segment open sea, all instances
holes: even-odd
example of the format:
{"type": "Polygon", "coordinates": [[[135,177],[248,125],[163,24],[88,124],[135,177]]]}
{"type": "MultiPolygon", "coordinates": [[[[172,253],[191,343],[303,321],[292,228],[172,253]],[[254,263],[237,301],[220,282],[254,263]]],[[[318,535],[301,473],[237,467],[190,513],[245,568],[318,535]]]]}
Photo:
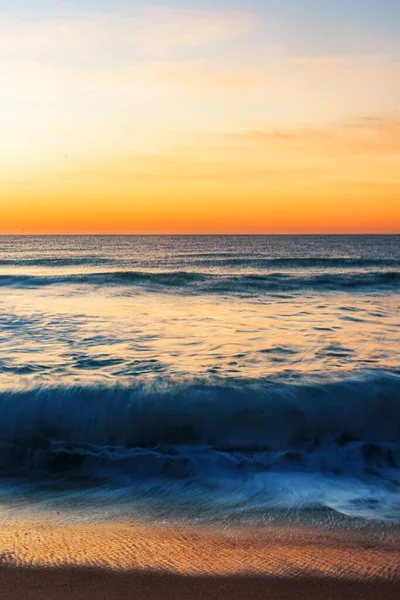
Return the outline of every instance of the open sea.
{"type": "Polygon", "coordinates": [[[8,521],[31,515],[63,521],[84,521],[129,519],[148,521],[262,525],[279,521],[300,522],[393,523],[400,522],[400,236],[122,236],[0,237],[0,521],[8,521]]]}

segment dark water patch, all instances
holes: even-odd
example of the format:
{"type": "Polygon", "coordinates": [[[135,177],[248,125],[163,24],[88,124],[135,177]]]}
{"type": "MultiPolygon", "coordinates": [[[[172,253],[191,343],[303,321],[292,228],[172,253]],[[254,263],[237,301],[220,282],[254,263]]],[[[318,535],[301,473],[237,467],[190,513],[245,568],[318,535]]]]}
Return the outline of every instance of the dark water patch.
{"type": "Polygon", "coordinates": [[[364,319],[360,318],[353,317],[349,316],[341,316],[340,319],[344,321],[359,323],[365,322],[364,321],[364,319]]]}
{"type": "Polygon", "coordinates": [[[293,355],[297,354],[298,350],[295,348],[288,346],[272,346],[274,347],[267,348],[260,350],[261,353],[268,354],[276,354],[289,355],[293,355]]]}
{"type": "Polygon", "coordinates": [[[0,360],[0,373],[3,373],[19,375],[28,375],[44,371],[49,370],[53,367],[44,364],[38,363],[27,362],[23,364],[14,363],[14,362],[10,360],[4,361],[0,360]]]}
{"type": "Polygon", "coordinates": [[[112,357],[107,355],[101,356],[92,356],[81,354],[73,357],[75,367],[78,369],[88,370],[99,369],[110,367],[124,363],[124,360],[121,358],[112,357]]]}
{"type": "Polygon", "coordinates": [[[315,355],[322,357],[336,357],[340,358],[341,357],[345,358],[354,353],[354,350],[350,348],[345,348],[339,345],[331,344],[319,350],[315,355]]]}

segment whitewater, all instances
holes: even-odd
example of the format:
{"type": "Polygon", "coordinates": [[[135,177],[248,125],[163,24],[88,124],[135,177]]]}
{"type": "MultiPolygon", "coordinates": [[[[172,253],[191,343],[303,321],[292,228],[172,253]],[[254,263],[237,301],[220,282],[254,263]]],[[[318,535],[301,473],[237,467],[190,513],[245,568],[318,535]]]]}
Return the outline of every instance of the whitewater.
{"type": "Polygon", "coordinates": [[[132,518],[152,521],[259,525],[284,520],[360,525],[400,522],[400,236],[13,236],[0,238],[0,520],[18,519],[21,514],[45,514],[57,520],[85,521],[132,518]]]}

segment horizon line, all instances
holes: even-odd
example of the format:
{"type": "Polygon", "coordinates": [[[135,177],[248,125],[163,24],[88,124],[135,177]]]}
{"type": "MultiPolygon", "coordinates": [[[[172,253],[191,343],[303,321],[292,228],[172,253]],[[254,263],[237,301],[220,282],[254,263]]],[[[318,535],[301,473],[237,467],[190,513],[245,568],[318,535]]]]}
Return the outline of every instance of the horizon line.
{"type": "Polygon", "coordinates": [[[89,236],[108,237],[118,236],[133,237],[159,237],[196,236],[200,237],[221,236],[253,237],[266,236],[385,236],[400,236],[400,231],[386,232],[346,232],[341,231],[337,232],[303,232],[245,233],[236,232],[228,233],[211,232],[199,233],[186,232],[186,233],[179,232],[167,233],[118,233],[114,232],[110,233],[106,232],[103,233],[85,232],[76,233],[72,232],[30,233],[0,233],[0,237],[60,237],[65,236],[76,237],[80,236],[85,237],[89,236]]]}

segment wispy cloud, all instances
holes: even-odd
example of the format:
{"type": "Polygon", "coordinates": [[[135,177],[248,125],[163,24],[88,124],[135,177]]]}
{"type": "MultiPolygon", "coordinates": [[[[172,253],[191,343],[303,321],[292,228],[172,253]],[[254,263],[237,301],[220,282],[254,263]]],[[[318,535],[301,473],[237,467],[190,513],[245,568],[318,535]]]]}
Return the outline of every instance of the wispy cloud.
{"type": "Polygon", "coordinates": [[[231,135],[233,141],[234,137],[241,142],[245,142],[253,144],[266,145],[273,143],[286,144],[298,149],[305,148],[327,153],[336,152],[340,154],[344,149],[348,153],[353,152],[359,154],[387,154],[396,156],[400,159],[400,114],[391,117],[375,115],[363,115],[356,118],[324,126],[286,130],[278,130],[273,128],[257,129],[231,135]]]}
{"type": "Polygon", "coordinates": [[[134,35],[134,40],[138,42],[143,53],[147,55],[152,55],[167,52],[172,49],[201,47],[247,36],[256,29],[257,20],[252,13],[233,11],[181,10],[170,8],[166,6],[150,8],[144,12],[141,30],[134,35]]]}
{"type": "MultiPolygon", "coordinates": [[[[185,185],[193,180],[201,183],[231,186],[235,183],[244,187],[248,186],[268,190],[286,190],[298,186],[314,189],[320,188],[324,181],[336,186],[344,185],[357,186],[361,189],[373,184],[375,189],[381,185],[400,188],[400,116],[391,118],[369,115],[350,121],[336,123],[319,128],[280,130],[270,128],[215,135],[211,134],[183,135],[175,139],[175,144],[161,152],[136,153],[119,161],[112,169],[113,178],[152,184],[165,182],[185,185]]],[[[87,168],[102,172],[106,166],[94,163],[87,168]]]]}
{"type": "Polygon", "coordinates": [[[0,12],[0,51],[3,55],[7,53],[8,59],[34,59],[52,63],[55,59],[74,60],[80,57],[82,63],[106,61],[107,53],[111,54],[116,64],[123,64],[144,57],[164,56],[174,50],[206,47],[248,35],[256,27],[256,20],[250,13],[242,12],[174,9],[161,6],[150,7],[146,9],[131,10],[127,15],[109,15],[98,13],[66,19],[23,20],[0,12]],[[82,52],[90,53],[89,59],[82,52]]]}

